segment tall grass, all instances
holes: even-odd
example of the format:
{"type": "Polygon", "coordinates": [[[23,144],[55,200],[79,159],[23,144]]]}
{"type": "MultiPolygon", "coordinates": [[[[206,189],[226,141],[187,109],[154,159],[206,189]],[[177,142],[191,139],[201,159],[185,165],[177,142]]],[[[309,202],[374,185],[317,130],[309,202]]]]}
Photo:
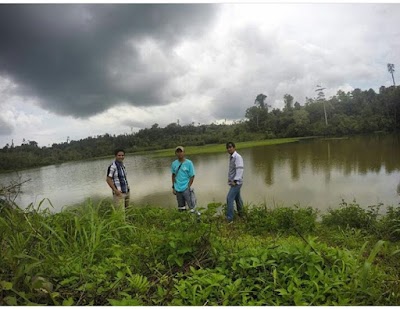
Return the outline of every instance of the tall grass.
{"type": "Polygon", "coordinates": [[[364,220],[364,214],[358,213],[359,221],[369,223],[357,228],[339,224],[343,213],[332,211],[318,224],[315,209],[296,207],[245,207],[245,217],[235,221],[234,225],[227,225],[218,213],[216,204],[204,209],[200,221],[195,215],[154,207],[133,207],[124,212],[117,210],[107,201],[94,202],[88,199],[84,204],[55,214],[41,208],[25,210],[2,207],[0,211],[0,305],[234,305],[388,305],[400,302],[400,291],[395,283],[398,278],[397,244],[392,238],[378,239],[383,235],[393,237],[393,233],[382,234],[379,224],[385,220],[396,220],[397,209],[391,209],[387,217],[375,218],[374,225],[364,220]],[[344,247],[343,234],[358,241],[348,241],[349,247],[344,247]],[[366,239],[364,228],[376,234],[366,239]]]}

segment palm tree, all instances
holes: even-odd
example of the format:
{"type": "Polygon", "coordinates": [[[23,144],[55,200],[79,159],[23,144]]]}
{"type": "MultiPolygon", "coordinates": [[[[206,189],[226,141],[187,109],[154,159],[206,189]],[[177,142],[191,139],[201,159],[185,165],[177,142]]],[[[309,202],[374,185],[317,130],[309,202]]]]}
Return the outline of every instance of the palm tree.
{"type": "Polygon", "coordinates": [[[394,86],[396,86],[395,83],[394,76],[393,74],[395,70],[394,68],[394,64],[392,64],[388,63],[387,66],[388,72],[391,73],[393,81],[394,86]]]}

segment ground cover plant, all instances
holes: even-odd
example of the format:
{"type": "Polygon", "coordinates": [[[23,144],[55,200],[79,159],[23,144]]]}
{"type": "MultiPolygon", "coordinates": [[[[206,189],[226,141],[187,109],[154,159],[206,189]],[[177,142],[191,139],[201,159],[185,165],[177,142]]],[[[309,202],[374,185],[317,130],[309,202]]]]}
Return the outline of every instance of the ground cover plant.
{"type": "Polygon", "coordinates": [[[175,210],[155,207],[131,207],[125,214],[114,209],[109,200],[94,202],[88,199],[83,205],[66,209],[59,213],[33,208],[22,210],[5,203],[0,204],[0,305],[186,305],[394,305],[400,302],[399,275],[399,229],[400,207],[388,207],[384,215],[377,211],[382,205],[364,208],[355,203],[345,203],[321,216],[312,207],[275,207],[246,205],[244,218],[236,218],[233,224],[226,224],[221,213],[221,204],[209,204],[200,217],[189,213],[180,213],[175,210]]]}

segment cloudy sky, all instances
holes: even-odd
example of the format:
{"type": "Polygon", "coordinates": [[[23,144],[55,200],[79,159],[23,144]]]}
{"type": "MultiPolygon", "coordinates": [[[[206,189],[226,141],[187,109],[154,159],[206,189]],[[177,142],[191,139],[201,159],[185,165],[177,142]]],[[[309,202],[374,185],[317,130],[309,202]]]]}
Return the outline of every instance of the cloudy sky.
{"type": "Polygon", "coordinates": [[[135,132],[156,123],[163,127],[179,119],[180,124],[198,123],[205,124],[243,119],[246,109],[253,105],[256,94],[263,93],[268,96],[267,101],[272,107],[283,108],[283,95],[289,93],[303,105],[306,97],[315,97],[315,86],[320,83],[325,87],[327,96],[333,95],[340,89],[347,91],[357,88],[378,90],[381,85],[389,86],[392,82],[386,63],[395,63],[395,78],[400,79],[400,4],[360,3],[351,4],[337,3],[308,4],[294,3],[280,4],[266,3],[164,4],[136,3],[108,4],[12,4],[2,3],[0,9],[0,148],[7,144],[21,145],[23,139],[37,142],[42,146],[66,141],[68,136],[73,140],[109,133],[116,134],[135,132]]]}

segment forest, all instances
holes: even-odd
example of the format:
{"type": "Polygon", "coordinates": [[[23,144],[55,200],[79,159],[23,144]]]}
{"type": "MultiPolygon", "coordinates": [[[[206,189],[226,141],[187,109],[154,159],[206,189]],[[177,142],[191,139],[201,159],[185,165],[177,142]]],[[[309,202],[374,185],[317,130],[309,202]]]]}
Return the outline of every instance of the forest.
{"type": "Polygon", "coordinates": [[[39,147],[37,142],[26,140],[20,145],[5,145],[0,151],[0,172],[13,171],[29,168],[54,164],[70,161],[108,156],[112,156],[115,148],[122,147],[129,153],[144,151],[172,148],[179,144],[186,146],[200,146],[208,144],[220,144],[230,140],[237,142],[289,137],[324,136],[341,136],[379,132],[394,132],[400,129],[400,86],[385,87],[381,86],[378,94],[372,89],[367,90],[355,89],[350,92],[338,91],[336,95],[325,99],[324,88],[317,89],[317,98],[306,98],[304,103],[300,104],[291,94],[285,94],[283,98],[285,106],[281,109],[275,108],[271,109],[268,103],[268,96],[262,93],[255,96],[255,102],[250,102],[243,119],[232,124],[218,124],[214,123],[198,125],[180,125],[176,123],[171,123],[161,128],[156,122],[149,128],[142,129],[132,134],[112,135],[108,133],[92,137],[60,143],[55,143],[50,147],[39,147]]]}

